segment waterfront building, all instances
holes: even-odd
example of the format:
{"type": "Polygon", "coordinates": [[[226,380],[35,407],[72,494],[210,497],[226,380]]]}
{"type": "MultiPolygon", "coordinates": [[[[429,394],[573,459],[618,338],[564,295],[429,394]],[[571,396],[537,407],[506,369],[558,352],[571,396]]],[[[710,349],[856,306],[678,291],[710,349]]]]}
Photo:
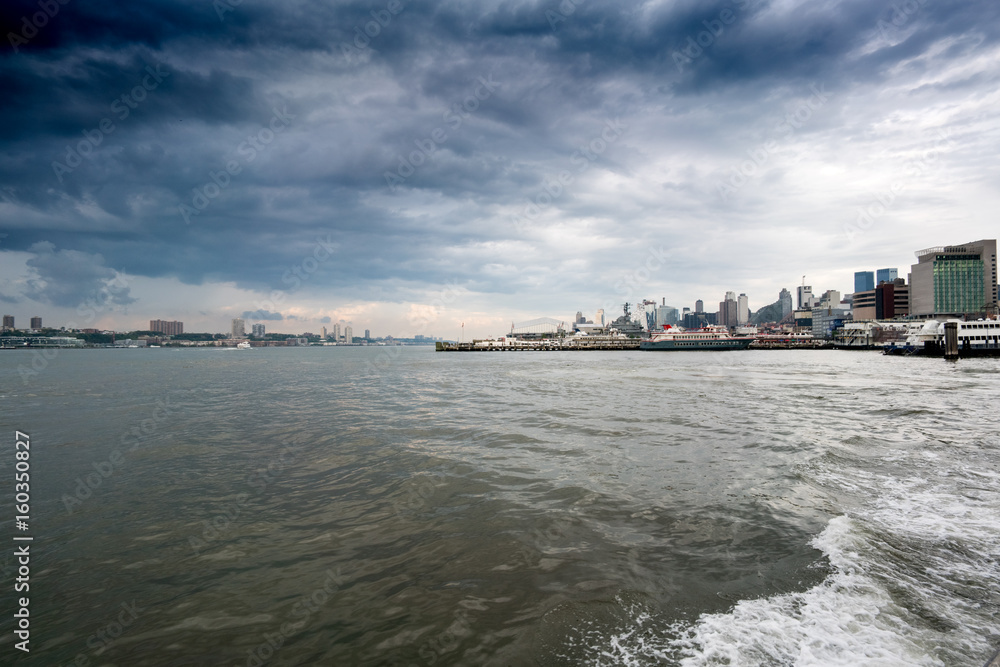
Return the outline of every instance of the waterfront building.
{"type": "Polygon", "coordinates": [[[841,301],[841,293],[837,290],[827,290],[822,296],[819,301],[815,306],[820,308],[829,307],[838,307],[841,301]]]}
{"type": "Polygon", "coordinates": [[[745,326],[749,321],[749,313],[748,298],[745,293],[741,293],[737,300],[737,326],[745,326]]]}
{"type": "Polygon", "coordinates": [[[340,342],[341,331],[339,323],[334,323],[332,330],[332,337],[335,342],[340,342]]]}
{"type": "Polygon", "coordinates": [[[875,276],[873,271],[861,271],[854,274],[854,293],[862,292],[874,289],[875,285],[875,276]]]}
{"type": "Polygon", "coordinates": [[[251,330],[252,335],[256,337],[265,337],[265,325],[262,323],[256,323],[252,325],[251,330]]]}
{"type": "Polygon", "coordinates": [[[790,292],[783,287],[779,293],[779,302],[781,305],[781,315],[782,319],[790,314],[793,309],[793,304],[790,292]]]}
{"type": "Polygon", "coordinates": [[[13,315],[3,315],[2,326],[4,330],[13,330],[15,327],[15,321],[13,315]]]}
{"type": "Polygon", "coordinates": [[[960,245],[930,248],[916,252],[918,263],[911,266],[909,277],[910,295],[910,313],[918,317],[941,316],[947,315],[977,317],[996,314],[998,305],[996,239],[985,239],[960,245]]]}
{"type": "Polygon", "coordinates": [[[811,286],[802,285],[797,288],[798,305],[797,306],[798,310],[803,310],[811,308],[813,304],[812,290],[811,286]]]}
{"type": "Polygon", "coordinates": [[[733,327],[738,326],[737,315],[737,311],[738,305],[736,301],[734,292],[726,292],[727,298],[719,304],[719,308],[717,321],[720,326],[733,327]],[[731,296],[734,298],[729,298],[731,296]]]}
{"type": "Polygon", "coordinates": [[[345,342],[349,344],[353,342],[353,331],[352,326],[346,325],[344,329],[344,334],[345,342]]]}
{"type": "Polygon", "coordinates": [[[364,336],[365,340],[370,340],[371,336],[370,335],[370,330],[366,328],[365,331],[364,336]]]}
{"type": "Polygon", "coordinates": [[[42,329],[42,318],[39,316],[35,316],[30,318],[30,328],[33,330],[38,330],[42,329]]]}
{"type": "Polygon", "coordinates": [[[677,325],[680,321],[677,308],[664,305],[656,308],[655,323],[655,328],[662,328],[663,325],[677,325]]]}
{"type": "Polygon", "coordinates": [[[657,306],[655,301],[648,300],[644,300],[637,304],[636,313],[636,318],[640,325],[646,330],[650,330],[656,328],[656,316],[657,306]]]}
{"type": "Polygon", "coordinates": [[[716,323],[716,313],[690,312],[683,316],[681,324],[685,329],[689,329],[702,328],[716,323]]]}
{"type": "Polygon", "coordinates": [[[852,305],[853,319],[857,321],[882,320],[888,320],[898,317],[906,317],[909,313],[909,288],[903,279],[898,278],[891,282],[879,284],[875,289],[855,294],[852,305]]]}
{"type": "Polygon", "coordinates": [[[245,328],[245,321],[241,318],[233,318],[231,324],[231,333],[230,338],[234,339],[246,337],[245,328]]]}
{"type": "Polygon", "coordinates": [[[894,282],[898,277],[898,268],[885,268],[876,270],[876,286],[884,282],[894,282]]]}
{"type": "Polygon", "coordinates": [[[179,321],[150,320],[149,325],[149,331],[157,332],[166,335],[177,335],[183,333],[183,323],[179,321]]]}

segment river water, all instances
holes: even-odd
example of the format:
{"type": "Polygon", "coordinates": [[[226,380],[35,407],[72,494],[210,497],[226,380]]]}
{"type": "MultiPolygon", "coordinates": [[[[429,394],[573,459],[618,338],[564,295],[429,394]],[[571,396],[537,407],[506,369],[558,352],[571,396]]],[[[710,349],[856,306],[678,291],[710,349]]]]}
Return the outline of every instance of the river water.
{"type": "MultiPolygon", "coordinates": [[[[31,352],[0,352],[3,476],[12,477],[15,428],[31,436],[31,652],[17,664],[64,665],[981,665],[1000,644],[1000,439],[997,434],[1000,361],[887,358],[876,353],[831,351],[436,353],[429,348],[306,348],[236,349],[63,350],[30,376],[31,352]]],[[[13,656],[10,589],[4,593],[3,653],[13,656]]],[[[12,484],[4,481],[5,527],[13,534],[12,484]]],[[[4,548],[5,581],[12,581],[13,548],[4,548]]]]}

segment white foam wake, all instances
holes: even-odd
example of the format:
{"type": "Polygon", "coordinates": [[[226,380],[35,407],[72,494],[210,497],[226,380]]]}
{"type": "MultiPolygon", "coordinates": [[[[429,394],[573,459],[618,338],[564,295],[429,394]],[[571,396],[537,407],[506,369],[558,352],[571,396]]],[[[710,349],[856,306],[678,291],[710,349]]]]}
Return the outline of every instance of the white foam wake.
{"type": "Polygon", "coordinates": [[[910,623],[910,613],[897,605],[880,585],[857,568],[857,533],[848,517],[837,517],[812,544],[826,553],[836,571],[820,584],[805,592],[781,595],[765,599],[740,601],[729,613],[704,615],[680,638],[671,643],[683,653],[681,664],[687,667],[707,665],[753,666],[768,665],[893,667],[901,665],[943,666],[943,662],[932,656],[910,623]]]}

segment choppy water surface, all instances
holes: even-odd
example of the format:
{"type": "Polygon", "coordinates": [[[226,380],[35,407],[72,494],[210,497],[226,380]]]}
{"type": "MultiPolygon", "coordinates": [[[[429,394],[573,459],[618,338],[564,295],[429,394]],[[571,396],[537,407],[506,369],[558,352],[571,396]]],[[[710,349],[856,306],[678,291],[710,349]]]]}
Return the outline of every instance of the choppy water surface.
{"type": "MultiPolygon", "coordinates": [[[[32,652],[24,664],[65,665],[82,656],[91,664],[122,665],[981,665],[1000,642],[1000,443],[997,436],[1000,361],[887,358],[871,353],[801,351],[440,354],[427,348],[371,349],[163,350],[65,350],[25,383],[16,368],[31,361],[23,351],[0,353],[4,470],[11,473],[14,428],[32,434],[32,652]]],[[[3,621],[4,646],[13,644],[10,621],[3,621]]]]}

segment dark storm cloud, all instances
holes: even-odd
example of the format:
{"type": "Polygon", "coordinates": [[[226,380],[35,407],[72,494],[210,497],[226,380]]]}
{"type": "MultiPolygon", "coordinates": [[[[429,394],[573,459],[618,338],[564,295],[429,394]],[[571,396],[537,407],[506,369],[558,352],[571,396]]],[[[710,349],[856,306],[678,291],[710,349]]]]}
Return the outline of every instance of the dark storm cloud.
{"type": "MultiPolygon", "coordinates": [[[[0,196],[11,215],[0,223],[11,236],[5,247],[35,252],[44,264],[53,253],[76,251],[145,276],[177,278],[183,282],[228,281],[254,289],[333,288],[369,295],[372,284],[464,282],[486,292],[514,292],[529,278],[484,279],[482,264],[516,265],[525,235],[506,224],[511,212],[528,205],[609,121],[662,116],[662,127],[648,125],[602,155],[546,209],[552,216],[604,219],[609,236],[646,233],[616,201],[589,198],[600,174],[631,178],[644,145],[670,139],[678,151],[693,145],[704,154],[727,150],[741,128],[760,127],[784,111],[771,102],[819,83],[833,91],[890,80],[895,67],[928,68],[919,58],[945,39],[953,42],[934,59],[959,61],[997,41],[1000,12],[996,3],[920,2],[811,2],[795,5],[752,0],[625,3],[608,1],[400,3],[393,14],[387,2],[240,4],[221,14],[211,2],[86,2],[68,1],[15,53],[6,36],[0,62],[0,86],[14,103],[0,106],[0,196]],[[439,128],[447,134],[395,188],[386,182],[439,128]],[[319,238],[337,249],[296,283],[288,278],[313,257],[319,238]],[[269,122],[284,108],[291,117],[281,132],[271,132],[269,122]],[[495,91],[475,97],[484,78],[498,82],[495,91]],[[462,247],[482,248],[474,253],[441,252],[462,247]],[[146,79],[141,102],[131,98],[146,79]],[[153,88],[149,67],[161,73],[153,88]]],[[[690,168],[662,187],[676,212],[709,217],[719,207],[712,186],[690,168]]],[[[3,6],[4,35],[23,33],[23,17],[38,13],[38,3],[17,1],[3,6]]]]}

